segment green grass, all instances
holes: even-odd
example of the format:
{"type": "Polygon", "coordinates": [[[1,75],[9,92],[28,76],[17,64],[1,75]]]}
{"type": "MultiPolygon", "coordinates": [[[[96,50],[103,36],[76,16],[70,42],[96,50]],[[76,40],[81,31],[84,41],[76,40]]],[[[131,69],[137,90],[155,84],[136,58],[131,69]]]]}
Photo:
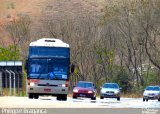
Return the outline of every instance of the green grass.
{"type": "MultiPolygon", "coordinates": [[[[16,96],[18,96],[25,97],[26,95],[26,91],[25,91],[21,89],[20,91],[19,89],[19,94],[16,89],[16,96]]],[[[11,90],[7,88],[6,90],[6,88],[2,90],[2,96],[10,96],[10,91],[11,90]]],[[[11,96],[14,96],[14,89],[11,89],[12,95],[11,96]]]]}

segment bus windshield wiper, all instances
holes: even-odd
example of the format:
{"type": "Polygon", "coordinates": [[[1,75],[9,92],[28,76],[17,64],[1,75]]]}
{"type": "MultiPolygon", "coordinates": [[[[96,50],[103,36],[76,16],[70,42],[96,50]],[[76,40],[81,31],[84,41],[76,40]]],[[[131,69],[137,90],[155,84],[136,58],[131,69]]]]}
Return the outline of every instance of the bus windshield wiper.
{"type": "Polygon", "coordinates": [[[55,74],[54,80],[55,79],[59,79],[55,74]]]}
{"type": "Polygon", "coordinates": [[[48,79],[52,80],[57,79],[59,79],[52,71],[53,77],[50,77],[49,75],[51,74],[48,74],[48,78],[48,79]]]}

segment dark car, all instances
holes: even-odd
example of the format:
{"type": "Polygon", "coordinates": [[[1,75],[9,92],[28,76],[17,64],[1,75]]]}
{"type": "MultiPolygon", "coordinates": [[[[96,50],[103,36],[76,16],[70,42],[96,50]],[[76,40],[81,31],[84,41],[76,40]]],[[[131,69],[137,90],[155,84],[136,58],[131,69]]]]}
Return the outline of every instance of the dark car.
{"type": "Polygon", "coordinates": [[[107,83],[103,84],[103,86],[101,87],[100,94],[100,99],[109,98],[117,98],[118,101],[120,101],[120,89],[122,89],[118,87],[120,86],[116,83],[107,83]]]}
{"type": "Polygon", "coordinates": [[[77,99],[77,97],[81,97],[90,98],[93,100],[96,100],[96,90],[93,82],[81,81],[79,81],[76,86],[75,88],[74,86],[73,93],[73,99],[77,99]]]}

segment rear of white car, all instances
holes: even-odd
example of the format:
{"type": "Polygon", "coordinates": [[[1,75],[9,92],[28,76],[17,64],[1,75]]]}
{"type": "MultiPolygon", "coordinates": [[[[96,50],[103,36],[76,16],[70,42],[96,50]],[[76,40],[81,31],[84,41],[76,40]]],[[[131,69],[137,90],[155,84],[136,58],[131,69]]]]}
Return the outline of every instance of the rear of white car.
{"type": "Polygon", "coordinates": [[[160,87],[158,86],[147,86],[143,94],[143,101],[154,100],[156,100],[160,101],[160,87]]]}

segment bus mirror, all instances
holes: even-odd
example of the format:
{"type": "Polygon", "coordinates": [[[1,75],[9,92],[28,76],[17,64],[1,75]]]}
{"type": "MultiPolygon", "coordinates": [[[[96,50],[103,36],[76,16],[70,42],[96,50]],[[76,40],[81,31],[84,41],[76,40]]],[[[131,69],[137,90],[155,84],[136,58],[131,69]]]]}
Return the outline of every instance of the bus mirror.
{"type": "Polygon", "coordinates": [[[25,70],[27,70],[28,64],[28,60],[26,60],[25,65],[25,70]]]}
{"type": "Polygon", "coordinates": [[[71,64],[71,73],[74,73],[75,67],[75,65],[73,64],[71,64]]]}

